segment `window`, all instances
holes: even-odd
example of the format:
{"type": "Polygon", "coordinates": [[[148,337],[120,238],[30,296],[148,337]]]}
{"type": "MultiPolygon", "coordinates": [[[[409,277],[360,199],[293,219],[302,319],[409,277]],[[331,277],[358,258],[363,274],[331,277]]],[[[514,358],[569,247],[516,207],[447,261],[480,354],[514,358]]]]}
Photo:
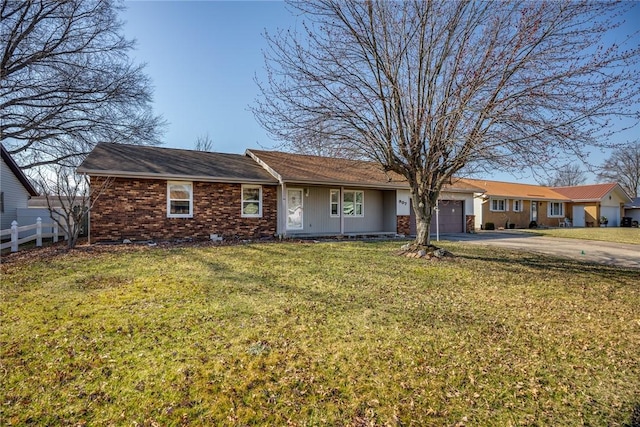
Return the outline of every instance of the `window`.
{"type": "Polygon", "coordinates": [[[302,230],[304,227],[304,222],[303,189],[297,189],[287,188],[287,221],[286,228],[289,230],[302,230]]]}
{"type": "Polygon", "coordinates": [[[335,190],[330,190],[330,216],[333,217],[338,217],[339,215],[339,208],[340,190],[337,190],[333,189],[335,190]]]}
{"type": "Polygon", "coordinates": [[[241,217],[262,217],[262,187],[258,185],[242,185],[242,196],[241,217]]]}
{"type": "Polygon", "coordinates": [[[363,205],[364,191],[343,191],[343,214],[346,216],[355,216],[360,217],[364,216],[363,205]]]}
{"type": "Polygon", "coordinates": [[[4,213],[4,192],[0,192],[0,213],[4,213]]]}
{"type": "Polygon", "coordinates": [[[564,215],[564,208],[563,210],[564,204],[561,202],[549,202],[549,217],[563,217],[564,215]]]}
{"type": "Polygon", "coordinates": [[[513,203],[513,211],[516,212],[522,212],[523,210],[523,201],[521,200],[514,200],[513,203]]]}
{"type": "Polygon", "coordinates": [[[506,199],[491,199],[491,211],[506,211],[507,207],[507,204],[506,199]]]}
{"type": "Polygon", "coordinates": [[[193,186],[191,182],[177,182],[167,181],[167,217],[174,218],[189,218],[193,217],[193,186]]]}

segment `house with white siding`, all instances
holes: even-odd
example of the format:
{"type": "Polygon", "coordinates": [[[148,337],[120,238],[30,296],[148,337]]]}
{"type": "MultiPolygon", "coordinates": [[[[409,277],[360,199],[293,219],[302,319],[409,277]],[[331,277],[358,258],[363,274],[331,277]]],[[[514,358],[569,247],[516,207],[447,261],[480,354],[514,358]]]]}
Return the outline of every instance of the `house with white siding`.
{"type": "Polygon", "coordinates": [[[12,222],[18,219],[18,210],[27,208],[29,199],[33,196],[37,196],[38,193],[29,180],[17,164],[12,158],[4,146],[0,145],[1,149],[0,180],[0,229],[4,230],[10,228],[12,222]]]}

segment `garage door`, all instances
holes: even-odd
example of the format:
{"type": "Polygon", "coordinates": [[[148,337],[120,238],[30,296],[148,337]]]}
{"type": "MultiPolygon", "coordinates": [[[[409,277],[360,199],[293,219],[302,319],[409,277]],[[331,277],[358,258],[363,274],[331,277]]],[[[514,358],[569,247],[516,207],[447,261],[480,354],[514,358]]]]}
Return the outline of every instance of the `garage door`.
{"type": "MultiPolygon", "coordinates": [[[[464,233],[464,202],[459,200],[441,200],[439,203],[439,213],[438,211],[439,229],[440,233],[464,233]]],[[[416,224],[415,215],[411,204],[410,216],[410,231],[411,235],[416,235],[416,224]]],[[[436,212],[433,213],[431,225],[431,233],[436,234],[436,212]]]]}
{"type": "Polygon", "coordinates": [[[574,205],[572,209],[573,219],[573,223],[572,223],[574,227],[585,227],[586,223],[585,205],[574,205]]]}
{"type": "Polygon", "coordinates": [[[464,216],[463,201],[457,200],[441,200],[439,203],[439,211],[437,217],[435,211],[432,217],[431,228],[432,233],[436,233],[436,218],[439,222],[439,233],[460,233],[464,232],[464,216]]]}
{"type": "Polygon", "coordinates": [[[620,209],[616,207],[601,206],[601,216],[607,217],[608,221],[608,227],[618,227],[620,224],[620,209]]]}

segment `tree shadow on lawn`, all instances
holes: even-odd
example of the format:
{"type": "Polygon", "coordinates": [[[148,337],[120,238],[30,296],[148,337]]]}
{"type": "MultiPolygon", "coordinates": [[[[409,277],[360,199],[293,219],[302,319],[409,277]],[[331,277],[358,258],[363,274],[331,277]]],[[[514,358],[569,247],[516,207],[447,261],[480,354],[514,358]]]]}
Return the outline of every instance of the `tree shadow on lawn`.
{"type": "MultiPolygon", "coordinates": [[[[490,256],[483,254],[460,253],[454,252],[454,256],[460,259],[497,263],[500,265],[500,269],[508,272],[521,273],[523,268],[534,270],[541,273],[547,273],[551,272],[569,275],[586,275],[595,280],[599,278],[608,279],[614,277],[623,284],[638,285],[640,278],[640,269],[627,268],[609,264],[576,260],[568,258],[557,257],[533,253],[516,251],[512,252],[493,249],[490,256]]],[[[610,262],[615,261],[611,258],[610,262]]]]}
{"type": "MultiPolygon", "coordinates": [[[[271,260],[275,263],[273,267],[237,270],[223,262],[221,263],[204,252],[190,254],[196,262],[201,263],[203,270],[216,275],[216,283],[209,289],[204,284],[203,292],[220,295],[220,284],[225,287],[223,293],[230,297],[257,301],[272,305],[273,314],[287,315],[302,312],[320,322],[327,317],[339,314],[373,312],[378,316],[383,312],[392,316],[405,311],[385,288],[375,287],[376,283],[360,277],[354,271],[347,271],[347,265],[339,264],[335,270],[303,253],[293,259],[286,258],[296,246],[262,245],[247,245],[241,256],[250,256],[254,254],[258,260],[271,260]]],[[[367,257],[366,250],[378,250],[372,245],[365,245],[357,248],[359,259],[367,257]]],[[[341,253],[335,253],[336,258],[341,258],[341,253]]],[[[393,261],[394,255],[389,255],[389,261],[393,261]]]]}

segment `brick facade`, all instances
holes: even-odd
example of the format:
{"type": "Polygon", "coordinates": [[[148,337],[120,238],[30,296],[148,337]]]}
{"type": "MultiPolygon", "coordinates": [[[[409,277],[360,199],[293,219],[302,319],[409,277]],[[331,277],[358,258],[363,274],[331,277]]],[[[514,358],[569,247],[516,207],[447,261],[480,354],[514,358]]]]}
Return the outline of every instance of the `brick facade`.
{"type": "Polygon", "coordinates": [[[397,232],[398,234],[402,234],[407,236],[411,234],[410,227],[410,216],[408,215],[398,215],[397,218],[397,232]]]}
{"type": "Polygon", "coordinates": [[[468,233],[474,233],[476,232],[475,227],[475,215],[466,215],[465,226],[465,232],[468,233]]]}
{"type": "MultiPolygon", "coordinates": [[[[241,218],[241,184],[193,182],[193,218],[167,218],[167,180],[117,178],[97,199],[90,213],[91,241],[152,240],[167,240],[185,238],[209,238],[210,234],[217,234],[226,239],[253,239],[272,237],[276,234],[277,220],[277,187],[272,185],[262,185],[262,218],[241,218]]],[[[98,177],[91,177],[92,184],[98,186],[102,178],[98,177]]]]}

